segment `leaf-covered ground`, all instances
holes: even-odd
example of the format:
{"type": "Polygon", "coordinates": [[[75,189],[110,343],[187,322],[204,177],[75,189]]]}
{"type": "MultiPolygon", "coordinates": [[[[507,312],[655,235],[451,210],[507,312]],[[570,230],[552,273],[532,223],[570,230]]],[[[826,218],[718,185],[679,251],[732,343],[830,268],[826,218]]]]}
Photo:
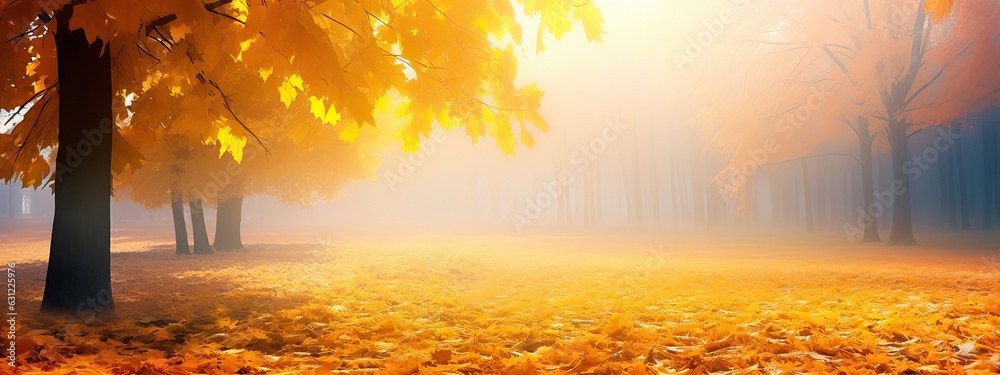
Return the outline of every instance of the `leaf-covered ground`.
{"type": "Polygon", "coordinates": [[[5,244],[0,254],[25,260],[18,264],[18,372],[145,374],[238,373],[532,374],[537,373],[629,374],[938,373],[997,373],[1000,365],[1000,266],[991,251],[946,255],[934,249],[869,247],[780,246],[668,241],[620,241],[573,238],[424,238],[315,244],[253,244],[246,252],[176,257],[168,244],[131,240],[117,241],[113,265],[117,318],[79,323],[37,315],[45,267],[35,256],[44,253],[45,241],[5,244]]]}

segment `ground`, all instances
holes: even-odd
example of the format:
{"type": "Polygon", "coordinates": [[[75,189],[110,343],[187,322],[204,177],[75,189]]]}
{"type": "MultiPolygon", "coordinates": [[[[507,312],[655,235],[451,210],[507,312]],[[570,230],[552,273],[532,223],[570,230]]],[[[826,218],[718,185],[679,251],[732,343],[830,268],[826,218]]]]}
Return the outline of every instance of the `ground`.
{"type": "Polygon", "coordinates": [[[100,301],[69,318],[53,318],[37,314],[44,279],[46,240],[29,236],[7,238],[0,247],[0,257],[17,265],[17,372],[186,374],[283,373],[493,374],[572,373],[604,374],[807,373],[994,373],[1000,370],[1000,269],[995,249],[955,250],[922,247],[890,248],[880,245],[853,245],[826,239],[795,238],[780,241],[758,238],[683,235],[461,236],[408,236],[280,242],[252,241],[246,251],[203,256],[175,256],[168,237],[115,233],[113,265],[116,317],[90,320],[100,301]]]}

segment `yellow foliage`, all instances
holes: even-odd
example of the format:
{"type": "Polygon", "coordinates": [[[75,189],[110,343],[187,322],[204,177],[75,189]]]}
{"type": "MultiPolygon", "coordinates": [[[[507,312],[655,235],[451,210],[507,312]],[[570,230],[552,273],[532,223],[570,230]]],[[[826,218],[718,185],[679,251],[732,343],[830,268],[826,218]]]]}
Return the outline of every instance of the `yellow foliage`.
{"type": "Polygon", "coordinates": [[[214,140],[209,140],[210,144],[217,144],[219,147],[219,155],[220,159],[227,151],[231,154],[237,163],[242,162],[243,156],[243,150],[248,140],[244,137],[239,137],[232,135],[230,126],[226,126],[219,129],[217,134],[214,140]]]}
{"type": "MultiPolygon", "coordinates": [[[[377,126],[377,104],[390,95],[402,114],[391,120],[389,127],[406,150],[413,151],[435,126],[462,128],[474,140],[486,135],[493,137],[503,153],[514,154],[519,143],[530,148],[536,141],[530,132],[547,128],[539,113],[541,91],[532,85],[516,86],[517,64],[513,48],[521,42],[521,26],[516,20],[514,0],[486,1],[445,0],[431,1],[286,2],[278,1],[250,2],[243,0],[213,3],[109,1],[74,3],[72,13],[53,12],[70,2],[63,0],[0,1],[5,16],[0,31],[3,35],[36,34],[11,40],[10,53],[0,60],[0,76],[13,77],[0,100],[0,109],[15,109],[33,97],[41,104],[56,96],[51,84],[58,78],[54,46],[30,23],[43,10],[58,17],[69,17],[69,28],[83,29],[90,42],[100,41],[116,52],[112,69],[113,92],[125,92],[137,98],[114,108],[118,117],[131,119],[122,131],[128,143],[147,156],[150,165],[163,165],[158,173],[166,173],[168,163],[178,159],[155,141],[169,138],[175,149],[195,150],[206,140],[239,162],[246,157],[243,149],[255,144],[266,155],[270,149],[284,149],[268,142],[291,142],[305,151],[291,153],[300,156],[331,142],[356,143],[366,139],[366,128],[377,126]],[[336,127],[330,134],[312,125],[336,127]],[[500,47],[490,40],[511,40],[500,47]],[[492,113],[487,120],[479,117],[486,112],[492,113]],[[167,158],[161,163],[150,155],[167,158]]],[[[52,171],[36,166],[47,162],[41,151],[57,144],[55,114],[58,104],[25,107],[25,118],[0,144],[0,179],[20,178],[38,187],[52,171]],[[43,130],[25,138],[35,119],[43,130]],[[30,149],[12,160],[14,151],[30,149]]],[[[527,15],[541,15],[539,35],[563,36],[576,24],[581,24],[589,40],[600,41],[602,16],[590,2],[574,6],[562,1],[518,0],[527,15]]],[[[117,165],[138,165],[141,155],[120,152],[117,165]]],[[[358,170],[372,168],[367,156],[347,159],[366,160],[358,170]]]]}

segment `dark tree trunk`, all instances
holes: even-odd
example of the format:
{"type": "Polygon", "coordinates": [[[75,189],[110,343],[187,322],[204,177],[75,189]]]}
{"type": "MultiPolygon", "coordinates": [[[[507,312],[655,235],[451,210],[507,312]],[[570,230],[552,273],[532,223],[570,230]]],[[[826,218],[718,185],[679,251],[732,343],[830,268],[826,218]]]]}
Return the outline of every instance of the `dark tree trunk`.
{"type": "MultiPolygon", "coordinates": [[[[967,163],[964,161],[964,157],[962,143],[962,138],[956,139],[955,148],[956,169],[958,202],[960,207],[959,217],[961,230],[967,230],[971,229],[968,200],[966,174],[967,163]]],[[[958,133],[961,131],[961,125],[955,122],[952,126],[953,132],[958,133]]]]}
{"type": "MultiPolygon", "coordinates": [[[[995,153],[992,163],[994,167],[994,205],[994,212],[1000,214],[1000,153],[995,153]]],[[[993,111],[993,115],[989,115],[993,120],[992,127],[994,127],[994,142],[993,140],[994,149],[1000,142],[1000,111],[993,111]]]]}
{"type": "Polygon", "coordinates": [[[192,253],[195,254],[214,254],[214,251],[209,243],[202,204],[200,198],[192,201],[189,203],[192,225],[192,230],[194,238],[194,247],[192,253]]]}
{"type": "Polygon", "coordinates": [[[904,125],[890,120],[887,131],[891,150],[893,180],[890,184],[888,191],[891,196],[892,205],[886,209],[891,209],[892,220],[890,234],[887,243],[893,245],[910,245],[915,244],[912,228],[911,201],[911,186],[909,177],[903,169],[909,159],[907,129],[904,125]]]}
{"type": "MultiPolygon", "coordinates": [[[[875,202],[875,192],[873,168],[872,140],[867,117],[857,119],[860,149],[859,153],[861,165],[861,189],[862,215],[870,216],[869,211],[875,202]]],[[[863,228],[864,232],[861,242],[876,242],[880,241],[877,224],[878,218],[874,217],[870,217],[871,220],[865,220],[860,224],[868,224],[863,228]]]]}
{"type": "Polygon", "coordinates": [[[905,168],[909,160],[908,139],[908,131],[909,125],[906,121],[900,122],[897,116],[903,116],[907,105],[907,100],[923,62],[926,44],[923,39],[926,17],[922,6],[918,6],[912,37],[911,50],[908,69],[902,79],[893,82],[887,91],[882,92],[885,111],[887,119],[887,136],[890,146],[893,179],[890,183],[889,190],[891,197],[892,219],[890,233],[887,243],[893,245],[908,245],[915,244],[912,227],[911,182],[905,168]]]}
{"type": "Polygon", "coordinates": [[[66,6],[58,13],[54,37],[57,55],[59,101],[58,142],[55,177],[55,206],[49,258],[41,309],[45,312],[58,313],[72,313],[90,318],[95,315],[113,311],[114,305],[111,287],[110,218],[112,131],[113,133],[111,66],[107,45],[99,40],[93,44],[89,44],[82,28],[71,31],[69,25],[73,12],[72,6],[66,6]]]}
{"type": "Polygon", "coordinates": [[[995,192],[996,181],[998,176],[996,175],[997,151],[996,135],[997,131],[996,127],[989,124],[983,123],[983,151],[984,173],[985,186],[984,187],[984,203],[983,207],[984,211],[984,229],[992,229],[994,226],[994,209],[996,197],[995,192]]]}
{"type": "Polygon", "coordinates": [[[956,178],[957,163],[959,162],[955,148],[954,147],[949,149],[944,153],[947,155],[948,166],[947,170],[948,202],[948,212],[949,228],[953,230],[959,230],[959,217],[958,213],[959,207],[955,197],[958,190],[956,183],[957,179],[956,178]]]}
{"type": "Polygon", "coordinates": [[[953,223],[952,219],[951,204],[951,192],[950,159],[949,152],[947,150],[941,153],[940,161],[937,166],[939,177],[940,209],[940,214],[946,224],[950,227],[953,223]]]}
{"type": "Polygon", "coordinates": [[[171,208],[174,227],[175,231],[176,253],[178,255],[190,255],[190,250],[184,216],[184,205],[182,197],[178,194],[172,194],[171,201],[171,208]]]}
{"type": "Polygon", "coordinates": [[[232,251],[244,249],[241,239],[241,224],[243,197],[239,195],[235,195],[225,200],[221,201],[218,205],[214,246],[217,251],[232,251]]]}

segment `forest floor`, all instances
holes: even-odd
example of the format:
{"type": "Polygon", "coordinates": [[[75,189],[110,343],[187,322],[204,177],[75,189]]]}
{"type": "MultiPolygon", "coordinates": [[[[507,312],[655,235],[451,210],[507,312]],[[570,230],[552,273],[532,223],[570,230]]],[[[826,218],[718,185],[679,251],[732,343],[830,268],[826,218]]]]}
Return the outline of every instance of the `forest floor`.
{"type": "Polygon", "coordinates": [[[956,250],[922,247],[891,248],[880,245],[822,245],[823,241],[794,239],[777,242],[763,238],[678,236],[583,237],[419,236],[358,240],[251,243],[245,251],[202,256],[175,256],[169,242],[118,233],[114,242],[113,277],[116,317],[90,320],[90,313],[101,305],[84,307],[73,319],[42,316],[37,313],[44,281],[47,240],[9,237],[0,246],[0,261],[15,263],[17,288],[17,369],[0,364],[0,372],[187,374],[282,373],[492,374],[573,373],[601,374],[814,373],[996,373],[1000,368],[1000,249],[956,250]]]}

